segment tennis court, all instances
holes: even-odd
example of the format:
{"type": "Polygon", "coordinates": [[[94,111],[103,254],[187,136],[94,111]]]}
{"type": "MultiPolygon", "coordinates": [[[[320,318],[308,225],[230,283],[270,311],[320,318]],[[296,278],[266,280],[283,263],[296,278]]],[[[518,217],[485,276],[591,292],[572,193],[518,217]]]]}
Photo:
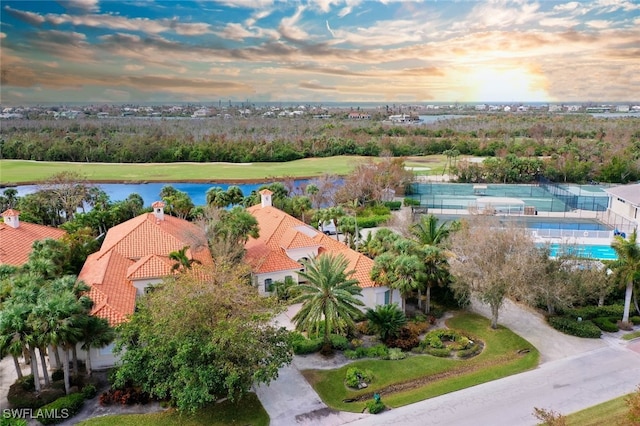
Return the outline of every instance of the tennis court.
{"type": "Polygon", "coordinates": [[[419,201],[421,207],[444,210],[467,210],[490,204],[483,199],[510,199],[511,201],[491,206],[497,213],[512,214],[523,214],[524,207],[530,207],[529,211],[550,212],[565,212],[575,210],[602,211],[606,210],[608,202],[608,196],[601,186],[593,185],[561,185],[550,183],[526,185],[522,184],[464,184],[427,182],[412,184],[412,192],[408,197],[419,201]],[[515,207],[521,205],[523,210],[515,207]]]}

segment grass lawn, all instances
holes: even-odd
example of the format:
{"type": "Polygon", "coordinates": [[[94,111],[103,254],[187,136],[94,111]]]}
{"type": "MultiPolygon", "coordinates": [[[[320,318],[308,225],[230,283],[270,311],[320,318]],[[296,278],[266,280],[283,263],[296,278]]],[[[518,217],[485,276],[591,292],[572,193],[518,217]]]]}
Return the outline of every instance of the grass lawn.
{"type": "Polygon", "coordinates": [[[528,370],[538,365],[539,353],[530,343],[504,327],[492,331],[489,320],[471,313],[461,312],[446,322],[450,328],[458,329],[471,338],[479,339],[484,342],[485,348],[481,354],[471,359],[462,361],[425,355],[410,356],[403,360],[396,361],[384,360],[360,360],[335,370],[307,370],[303,373],[325,403],[335,409],[360,413],[364,408],[366,401],[347,403],[342,400],[376,392],[381,393],[382,400],[388,407],[398,407],[528,370]],[[374,379],[367,389],[357,391],[347,388],[344,383],[346,371],[351,366],[372,370],[374,379]],[[420,385],[398,392],[389,393],[381,390],[391,385],[409,382],[418,379],[422,380],[420,385]],[[529,349],[524,355],[517,352],[523,349],[529,349]]]}
{"type": "Polygon", "coordinates": [[[628,408],[625,402],[627,396],[623,396],[566,416],[568,426],[587,426],[616,425],[621,424],[627,414],[628,408]]]}
{"type": "Polygon", "coordinates": [[[174,410],[157,413],[144,414],[112,415],[90,419],[77,424],[84,426],[170,426],[178,425],[183,426],[221,426],[240,425],[265,426],[269,425],[270,419],[255,394],[250,393],[237,404],[226,401],[219,404],[212,404],[192,415],[185,414],[181,415],[174,410]]]}
{"type": "MultiPolygon", "coordinates": [[[[313,177],[325,174],[345,175],[351,172],[358,162],[366,161],[368,157],[350,156],[337,156],[325,158],[311,158],[285,162],[240,164],[230,163],[152,163],[130,164],[86,163],[52,162],[41,162],[22,160],[0,160],[0,184],[22,184],[42,181],[57,173],[65,171],[75,171],[85,176],[91,181],[130,181],[134,182],[149,181],[173,182],[180,181],[260,181],[278,177],[313,177]]],[[[433,171],[417,171],[418,174],[431,174],[441,172],[447,158],[439,155],[425,157],[409,157],[406,162],[407,166],[433,168],[433,171]]]]}

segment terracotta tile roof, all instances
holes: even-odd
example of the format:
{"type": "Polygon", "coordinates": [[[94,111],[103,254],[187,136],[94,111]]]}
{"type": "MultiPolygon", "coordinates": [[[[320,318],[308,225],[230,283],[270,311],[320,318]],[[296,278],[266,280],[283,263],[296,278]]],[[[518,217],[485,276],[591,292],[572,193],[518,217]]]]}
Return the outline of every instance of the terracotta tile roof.
{"type": "Polygon", "coordinates": [[[301,221],[272,206],[263,207],[259,204],[246,209],[258,220],[260,236],[256,239],[250,238],[245,246],[247,251],[246,258],[255,273],[265,273],[295,269],[297,264],[299,270],[302,266],[287,256],[286,249],[300,249],[308,246],[310,252],[317,249],[319,254],[325,253],[342,254],[349,260],[348,270],[355,270],[353,277],[359,281],[361,288],[377,286],[370,278],[370,272],[374,262],[365,256],[351,249],[342,243],[305,224],[301,221]]]}
{"type": "Polygon", "coordinates": [[[164,214],[164,220],[158,221],[153,213],[141,215],[110,229],[107,234],[100,250],[88,257],[78,278],[90,286],[89,296],[94,300],[93,314],[107,319],[113,325],[126,321],[127,317],[133,313],[135,308],[136,290],[133,281],[144,279],[157,279],[172,273],[171,268],[174,263],[168,256],[172,251],[177,251],[186,246],[191,247],[186,252],[187,257],[198,260],[202,264],[202,268],[194,268],[194,274],[200,278],[210,277],[213,263],[203,230],[187,221],[164,214]]]}
{"type": "Polygon", "coordinates": [[[150,254],[142,258],[127,268],[127,279],[132,280],[138,279],[162,277],[170,274],[174,271],[172,269],[174,262],[166,256],[159,256],[154,254],[150,254]]]}
{"type": "MultiPolygon", "coordinates": [[[[19,222],[19,228],[14,228],[0,221],[0,264],[6,264],[18,266],[22,265],[27,262],[32,249],[32,246],[35,241],[43,240],[48,238],[59,239],[63,237],[66,233],[64,230],[52,227],[24,222],[19,222]]],[[[18,215],[17,211],[11,209],[4,212],[3,216],[9,216],[18,215]]]]}

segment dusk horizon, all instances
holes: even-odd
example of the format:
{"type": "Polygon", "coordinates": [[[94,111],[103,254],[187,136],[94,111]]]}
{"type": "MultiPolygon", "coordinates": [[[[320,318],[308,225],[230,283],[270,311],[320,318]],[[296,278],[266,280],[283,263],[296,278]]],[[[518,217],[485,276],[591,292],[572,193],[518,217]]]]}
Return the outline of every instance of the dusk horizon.
{"type": "Polygon", "coordinates": [[[324,103],[411,104],[457,104],[634,103],[640,90],[638,66],[640,31],[640,3],[622,0],[566,1],[490,1],[482,2],[369,0],[312,0],[295,2],[268,0],[252,0],[125,2],[91,0],[45,1],[2,1],[0,41],[2,48],[0,101],[3,105],[60,104],[91,104],[250,103],[320,104],[324,103]]]}

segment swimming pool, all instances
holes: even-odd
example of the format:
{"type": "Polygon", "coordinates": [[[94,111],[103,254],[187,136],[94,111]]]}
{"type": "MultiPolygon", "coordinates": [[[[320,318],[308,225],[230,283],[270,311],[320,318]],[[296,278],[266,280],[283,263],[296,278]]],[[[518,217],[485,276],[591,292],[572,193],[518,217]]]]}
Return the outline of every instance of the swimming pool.
{"type": "MultiPolygon", "coordinates": [[[[617,256],[615,251],[610,245],[562,245],[555,243],[549,245],[551,257],[556,257],[560,252],[560,254],[564,253],[580,257],[604,260],[616,260],[617,256]]],[[[537,244],[538,247],[545,247],[545,244],[537,244]]]]}

